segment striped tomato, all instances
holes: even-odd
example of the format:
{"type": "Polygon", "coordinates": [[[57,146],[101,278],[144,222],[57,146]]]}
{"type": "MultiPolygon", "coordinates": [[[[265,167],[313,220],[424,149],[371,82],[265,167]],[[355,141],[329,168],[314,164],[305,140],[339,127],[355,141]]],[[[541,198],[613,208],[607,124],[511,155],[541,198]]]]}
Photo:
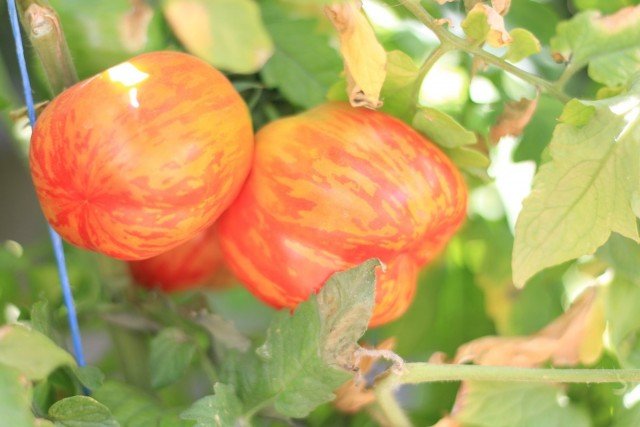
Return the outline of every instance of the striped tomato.
{"type": "Polygon", "coordinates": [[[69,88],[49,104],[38,120],[31,139],[30,161],[33,180],[44,214],[53,227],[67,240],[73,244],[118,258],[131,260],[148,258],[166,251],[188,240],[211,225],[236,196],[250,168],[253,145],[251,122],[247,107],[224,75],[197,58],[177,52],[155,52],[141,55],[69,88]]]}
{"type": "Polygon", "coordinates": [[[150,289],[157,289],[167,292],[180,291],[194,288],[200,285],[208,285],[218,287],[227,284],[229,278],[225,271],[223,260],[215,227],[211,227],[199,233],[192,239],[164,253],[148,259],[128,262],[130,272],[136,283],[150,289]]]}
{"type": "Polygon", "coordinates": [[[258,297],[276,307],[293,307],[318,289],[333,272],[347,268],[373,257],[381,259],[387,266],[386,272],[378,271],[376,305],[371,325],[375,326],[395,319],[405,311],[413,297],[418,269],[437,254],[461,224],[465,216],[467,193],[462,177],[450,160],[434,145],[401,121],[380,112],[352,108],[346,104],[330,103],[296,116],[272,122],[257,134],[253,168],[239,196],[221,218],[219,225],[221,245],[225,259],[237,277],[258,297]]]}

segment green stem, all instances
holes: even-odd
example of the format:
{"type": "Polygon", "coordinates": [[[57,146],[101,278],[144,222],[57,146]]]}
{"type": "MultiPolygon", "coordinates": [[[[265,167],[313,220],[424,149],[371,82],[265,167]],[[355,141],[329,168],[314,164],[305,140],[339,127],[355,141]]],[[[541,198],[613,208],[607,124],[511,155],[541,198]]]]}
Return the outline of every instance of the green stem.
{"type": "Polygon", "coordinates": [[[570,98],[558,87],[552,83],[531,73],[523,70],[484,50],[479,46],[472,45],[466,40],[453,34],[437,22],[420,4],[418,0],[406,0],[402,2],[403,6],[436,35],[443,45],[449,48],[464,51],[474,56],[482,59],[487,63],[502,69],[519,78],[531,84],[540,90],[548,93],[566,103],[570,98]]]}
{"type": "Polygon", "coordinates": [[[418,105],[420,89],[425,78],[429,72],[438,61],[443,56],[452,49],[450,45],[446,44],[440,44],[437,48],[433,50],[427,58],[419,69],[418,74],[413,91],[413,97],[414,95],[413,103],[414,107],[418,105]]]}
{"type": "Polygon", "coordinates": [[[77,74],[65,39],[60,21],[54,9],[50,7],[45,0],[20,0],[19,5],[22,24],[42,64],[53,95],[58,94],[78,81],[77,74]]]}
{"type": "Polygon", "coordinates": [[[430,382],[461,381],[531,382],[536,383],[605,383],[640,382],[640,369],[548,369],[465,365],[418,363],[409,363],[404,366],[401,374],[390,374],[378,382],[375,389],[378,403],[386,416],[393,425],[403,427],[412,425],[393,395],[397,387],[404,384],[416,384],[430,382]]]}
{"type": "Polygon", "coordinates": [[[150,390],[150,373],[148,369],[147,362],[148,347],[145,335],[136,331],[128,330],[114,325],[108,328],[125,378],[128,383],[145,390],[150,390]]]}
{"type": "Polygon", "coordinates": [[[206,351],[200,351],[200,355],[201,365],[211,384],[213,388],[213,386],[219,379],[217,372],[206,351]]]}
{"type": "Polygon", "coordinates": [[[395,427],[409,427],[413,425],[402,408],[397,401],[394,395],[396,388],[400,385],[400,381],[396,375],[392,375],[381,382],[375,389],[376,399],[379,406],[389,424],[395,427]]]}
{"type": "Polygon", "coordinates": [[[565,86],[572,77],[579,71],[581,67],[575,66],[575,64],[570,62],[564,70],[560,77],[554,84],[557,89],[563,91],[565,86]]]}
{"type": "Polygon", "coordinates": [[[463,381],[467,380],[486,381],[531,382],[554,383],[604,383],[627,382],[640,382],[640,369],[550,369],[488,366],[443,364],[415,363],[409,363],[404,366],[403,373],[398,377],[401,384],[412,384],[437,381],[463,381]]]}

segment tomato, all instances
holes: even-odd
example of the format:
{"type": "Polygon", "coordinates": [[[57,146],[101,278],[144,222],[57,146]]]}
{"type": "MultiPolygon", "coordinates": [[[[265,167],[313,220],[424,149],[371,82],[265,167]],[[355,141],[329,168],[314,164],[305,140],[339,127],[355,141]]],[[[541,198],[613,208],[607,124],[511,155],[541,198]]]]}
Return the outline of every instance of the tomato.
{"type": "Polygon", "coordinates": [[[177,52],[156,52],[141,55],[105,71],[68,89],[50,103],[37,121],[31,140],[30,163],[34,185],[46,218],[64,238],[75,245],[126,260],[145,259],[167,251],[190,239],[211,225],[236,197],[250,169],[253,146],[251,120],[246,105],[223,74],[197,58],[177,52]]]}
{"type": "Polygon", "coordinates": [[[418,270],[439,252],[464,220],[467,201],[466,187],[459,171],[438,148],[403,122],[381,112],[353,108],[343,103],[329,103],[296,116],[275,121],[258,131],[252,170],[239,196],[219,221],[220,240],[225,259],[236,276],[259,298],[275,307],[293,307],[318,290],[331,274],[375,257],[386,263],[386,271],[377,271],[376,305],[371,327],[390,321],[403,314],[413,298],[418,270]]]}
{"type": "Polygon", "coordinates": [[[136,283],[150,289],[159,289],[165,292],[181,291],[197,287],[206,284],[218,287],[226,284],[228,278],[219,276],[224,276],[224,265],[215,226],[201,232],[190,240],[167,252],[145,260],[131,261],[128,264],[130,272],[136,283]]]}

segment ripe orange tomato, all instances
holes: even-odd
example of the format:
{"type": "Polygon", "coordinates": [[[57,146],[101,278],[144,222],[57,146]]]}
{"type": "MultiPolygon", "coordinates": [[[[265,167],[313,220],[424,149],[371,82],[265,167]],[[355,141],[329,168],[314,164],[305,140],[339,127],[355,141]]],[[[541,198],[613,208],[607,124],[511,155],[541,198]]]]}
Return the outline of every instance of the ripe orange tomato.
{"type": "Polygon", "coordinates": [[[461,224],[465,216],[467,197],[466,187],[458,170],[438,148],[403,122],[380,112],[353,108],[343,103],[329,103],[296,116],[273,122],[258,132],[252,170],[239,196],[220,219],[219,230],[222,250],[226,261],[236,276],[259,298],[276,307],[293,307],[318,290],[331,274],[375,257],[387,264],[386,272],[378,271],[376,305],[370,325],[374,326],[393,320],[404,312],[413,298],[418,270],[439,252],[461,224]]]}
{"type": "Polygon", "coordinates": [[[197,58],[177,52],[155,52],[141,55],[105,71],[66,90],[48,105],[36,123],[31,142],[30,163],[33,180],[44,214],[55,230],[71,243],[121,259],[132,260],[149,258],[172,249],[209,227],[237,195],[249,171],[253,147],[253,136],[250,116],[246,105],[223,74],[197,58]]]}
{"type": "Polygon", "coordinates": [[[130,272],[136,283],[150,289],[157,289],[167,292],[181,291],[194,288],[200,285],[209,285],[222,286],[226,280],[215,280],[213,279],[225,270],[215,227],[211,227],[199,233],[193,238],[167,252],[145,260],[131,261],[128,264],[130,272]]]}

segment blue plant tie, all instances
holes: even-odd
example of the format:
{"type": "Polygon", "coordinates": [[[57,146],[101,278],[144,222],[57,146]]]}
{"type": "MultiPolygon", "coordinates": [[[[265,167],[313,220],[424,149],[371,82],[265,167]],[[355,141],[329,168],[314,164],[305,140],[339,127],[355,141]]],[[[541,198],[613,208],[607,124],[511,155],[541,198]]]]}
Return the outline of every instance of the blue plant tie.
{"type": "MultiPolygon", "coordinates": [[[[49,224],[48,228],[55,256],[64,302],[67,309],[67,316],[72,339],[73,347],[76,361],[79,366],[86,366],[84,356],[82,342],[74,301],[69,281],[65,260],[64,250],[61,238],[49,224]]],[[[15,0],[7,0],[10,23],[15,41],[16,53],[20,71],[25,101],[32,130],[35,126],[36,116],[30,81],[27,69],[21,32],[15,0]]]]}

